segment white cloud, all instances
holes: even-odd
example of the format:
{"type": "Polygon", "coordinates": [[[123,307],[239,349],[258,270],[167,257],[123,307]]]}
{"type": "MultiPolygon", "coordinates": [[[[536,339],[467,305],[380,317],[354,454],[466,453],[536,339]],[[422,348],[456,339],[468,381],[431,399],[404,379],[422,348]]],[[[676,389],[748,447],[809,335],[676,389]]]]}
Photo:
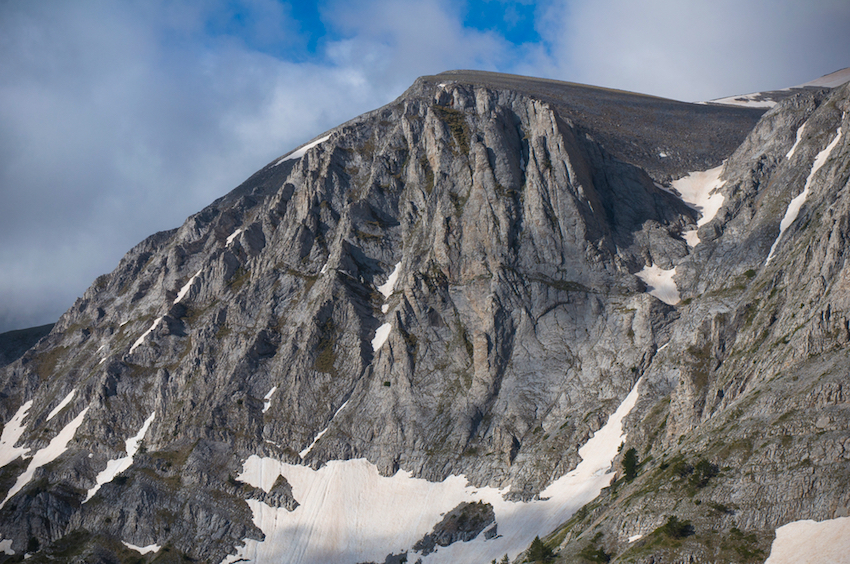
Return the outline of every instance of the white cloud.
{"type": "Polygon", "coordinates": [[[542,36],[552,44],[552,69],[565,79],[689,100],[702,100],[729,95],[790,86],[849,65],[850,35],[845,32],[850,22],[850,4],[833,0],[809,3],[765,0],[742,2],[730,0],[683,2],[672,0],[649,0],[638,2],[623,0],[566,0],[552,6],[542,28],[542,36]]]}
{"type": "Polygon", "coordinates": [[[666,1],[587,0],[544,2],[536,11],[543,44],[514,46],[493,31],[483,32],[462,26],[465,4],[443,0],[367,0],[357,3],[329,0],[320,4],[321,17],[332,34],[321,40],[318,54],[305,51],[308,40],[303,24],[292,20],[288,5],[266,0],[191,2],[178,0],[119,4],[84,2],[0,3],[0,264],[0,331],[54,321],[99,274],[110,271],[127,250],[152,232],[178,226],[186,217],[232,189],[264,164],[324,131],[399,96],[417,76],[458,68],[499,70],[623,88],[687,99],[701,99],[803,82],[847,64],[836,64],[850,49],[846,3],[832,0],[798,6],[789,1],[734,4],[729,0],[700,4],[666,1]]]}
{"type": "Polygon", "coordinates": [[[0,330],[53,321],[99,274],[112,270],[124,252],[151,233],[179,225],[189,215],[230,190],[267,162],[327,129],[396,98],[417,76],[455,67],[495,67],[508,51],[496,35],[464,30],[450,3],[373,1],[353,7],[341,2],[326,5],[326,24],[337,27],[343,38],[329,43],[325,55],[299,62],[272,55],[288,46],[304,44],[299,26],[278,3],[257,0],[241,7],[249,12],[235,30],[227,29],[232,7],[223,1],[201,8],[186,2],[107,5],[88,3],[5,3],[0,10],[0,168],[3,205],[0,209],[0,330]],[[223,30],[219,35],[209,35],[210,28],[223,30]]]}

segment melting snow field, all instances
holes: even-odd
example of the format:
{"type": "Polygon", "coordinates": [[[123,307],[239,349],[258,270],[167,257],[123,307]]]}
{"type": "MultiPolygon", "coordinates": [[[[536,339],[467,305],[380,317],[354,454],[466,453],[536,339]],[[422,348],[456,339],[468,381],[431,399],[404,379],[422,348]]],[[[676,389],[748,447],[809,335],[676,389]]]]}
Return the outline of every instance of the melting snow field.
{"type": "Polygon", "coordinates": [[[189,280],[181,289],[178,294],[173,303],[176,304],[180,302],[187,295],[190,290],[192,285],[197,277],[201,274],[202,270],[199,270],[196,274],[192,276],[189,280]]]}
{"type": "Polygon", "coordinates": [[[779,243],[782,236],[787,229],[796,219],[803,204],[807,198],[814,175],[825,163],[830,154],[840,140],[843,131],[839,126],[836,136],[830,144],[822,151],[817,155],[807,178],[803,192],[791,200],[784,216],[780,223],[780,231],[776,239],[772,245],[768,256],[766,260],[765,265],[769,264],[779,243]]]}
{"type": "Polygon", "coordinates": [[[135,349],[142,344],[147,336],[156,328],[159,323],[163,321],[163,317],[158,317],[153,323],[150,328],[137,339],[131,347],[129,353],[132,354],[135,349]]]}
{"type": "Polygon", "coordinates": [[[139,446],[155,416],[155,411],[145,421],[141,429],[135,436],[128,438],[125,442],[125,449],[128,456],[108,461],[105,469],[96,476],[96,485],[89,490],[83,503],[88,502],[103,485],[110,482],[119,474],[129,468],[132,464],[134,456],[138,450],[139,446]]]}
{"type": "Polygon", "coordinates": [[[0,437],[0,468],[15,460],[20,456],[30,451],[25,447],[14,447],[15,443],[19,440],[26,428],[22,423],[34,401],[30,400],[22,405],[8,423],[4,426],[2,434],[0,437]]]}
{"type": "Polygon", "coordinates": [[[763,97],[760,91],[752,94],[733,96],[710,101],[717,104],[740,106],[754,108],[771,108],[777,105],[778,102],[772,100],[758,99],[763,97]]]}
{"type": "Polygon", "coordinates": [[[271,403],[271,399],[277,389],[277,386],[274,386],[264,397],[264,406],[262,410],[263,413],[266,413],[270,407],[271,403]]]}
{"type": "Polygon", "coordinates": [[[664,270],[653,264],[636,273],[636,275],[648,286],[648,293],[656,297],[662,301],[670,305],[676,305],[680,300],[680,296],[676,285],[673,279],[677,269],[664,270]]]}
{"type": "Polygon", "coordinates": [[[796,133],[796,139],[794,144],[786,155],[786,159],[790,159],[793,155],[802,138],[807,122],[804,122],[798,129],[796,133]]]}
{"type": "Polygon", "coordinates": [[[724,197],[718,190],[726,183],[719,178],[723,169],[723,165],[705,171],[693,172],[670,183],[685,203],[700,214],[696,229],[683,232],[683,236],[691,247],[695,247],[700,241],[696,231],[714,218],[724,202],[724,197]]]}
{"type": "Polygon", "coordinates": [[[838,564],[850,562],[850,516],[819,522],[808,520],[803,520],[790,523],[776,529],[776,537],[772,545],[770,555],[764,564],[838,564]]]}
{"type": "Polygon", "coordinates": [[[143,555],[152,552],[158,552],[161,548],[161,546],[154,544],[149,545],[144,547],[140,547],[123,541],[122,542],[125,546],[130,549],[138,552],[143,555]]]}
{"type": "Polygon", "coordinates": [[[7,555],[14,555],[15,553],[12,547],[12,543],[14,542],[10,539],[5,540],[0,540],[0,551],[3,551],[7,555]]]}
{"type": "Polygon", "coordinates": [[[372,341],[373,352],[377,352],[381,347],[387,340],[390,334],[393,326],[389,323],[385,323],[379,327],[376,331],[375,336],[372,341]]]}
{"type": "Polygon", "coordinates": [[[87,406],[83,411],[57,434],[44,449],[39,450],[32,458],[25,472],[20,475],[2,503],[0,503],[0,509],[4,506],[6,502],[21,490],[31,479],[37,469],[51,462],[56,459],[67,450],[68,443],[72,440],[77,429],[82,423],[89,408],[87,406]]]}
{"type": "Polygon", "coordinates": [[[348,402],[347,399],[336,411],[326,427],[316,435],[311,444],[299,453],[299,457],[304,460],[308,454],[309,454],[321,438],[329,429],[330,425],[339,413],[344,409],[348,402]]]}
{"type": "Polygon", "coordinates": [[[74,389],[52,410],[48,416],[45,421],[49,421],[55,416],[62,411],[63,408],[71,402],[76,393],[76,389],[74,389]]]}
{"type": "Polygon", "coordinates": [[[241,228],[239,228],[226,238],[226,246],[230,246],[236,238],[237,237],[245,230],[241,228]]]}
{"type": "Polygon", "coordinates": [[[276,162],[273,166],[277,166],[286,161],[299,159],[303,157],[309,149],[317,146],[327,140],[331,137],[330,133],[329,135],[322,137],[283,157],[276,162]]]}
{"type": "Polygon", "coordinates": [[[392,294],[394,290],[394,287],[397,281],[401,264],[401,261],[395,265],[394,269],[389,276],[387,280],[384,284],[377,287],[378,291],[383,295],[385,299],[389,299],[392,294]]]}
{"type": "MultiPolygon", "coordinates": [[[[395,265],[393,270],[384,284],[377,287],[378,291],[384,296],[385,301],[391,296],[398,278],[401,264],[401,261],[395,265]]],[[[385,323],[378,328],[372,341],[373,352],[377,352],[386,341],[391,333],[392,327],[391,323],[385,323]]],[[[386,303],[381,306],[382,313],[386,314],[390,306],[386,303]]]]}
{"type": "MultiPolygon", "coordinates": [[[[604,426],[579,451],[582,461],[576,469],[555,481],[540,494],[541,499],[526,503],[505,501],[502,496],[509,490],[471,487],[463,476],[451,476],[437,483],[411,477],[410,473],[401,470],[391,477],[382,477],[374,465],[365,460],[331,461],[318,470],[253,455],[245,461],[240,480],[269,492],[279,475],[286,478],[299,505],[294,511],[271,507],[257,500],[246,500],[254,515],[254,523],[265,533],[265,541],[245,540],[245,546],[223,562],[247,561],[257,563],[285,562],[292,564],[354,563],[368,561],[383,561],[388,554],[406,552],[440,521],[443,514],[463,502],[483,501],[493,505],[499,536],[486,541],[481,534],[470,542],[459,542],[422,557],[423,563],[481,563],[501,558],[506,553],[512,558],[529,545],[535,536],[549,533],[597,495],[612,480],[611,464],[623,439],[622,419],[630,412],[638,397],[639,381],[604,426]]],[[[409,562],[421,557],[408,555],[409,562]]]]}

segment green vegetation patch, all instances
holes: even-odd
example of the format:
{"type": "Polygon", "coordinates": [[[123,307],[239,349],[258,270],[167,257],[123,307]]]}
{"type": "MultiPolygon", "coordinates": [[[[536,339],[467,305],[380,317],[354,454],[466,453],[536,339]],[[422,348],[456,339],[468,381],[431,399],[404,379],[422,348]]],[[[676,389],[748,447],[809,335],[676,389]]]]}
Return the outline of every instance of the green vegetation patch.
{"type": "Polygon", "coordinates": [[[250,270],[246,269],[240,265],[228,281],[227,285],[230,290],[235,293],[247,282],[250,277],[250,270]]]}
{"type": "Polygon", "coordinates": [[[552,550],[542,542],[538,535],[532,542],[527,552],[526,562],[551,562],[555,556],[552,550]]]}
{"type": "Polygon", "coordinates": [[[425,184],[423,187],[426,193],[430,195],[435,185],[435,178],[434,173],[426,157],[423,156],[419,161],[420,166],[422,169],[425,176],[425,184]]]}
{"type": "Polygon", "coordinates": [[[636,477],[639,460],[637,454],[636,448],[630,448],[625,452],[623,459],[624,477],[627,482],[631,482],[636,477]]]}
{"type": "Polygon", "coordinates": [[[461,111],[446,107],[440,106],[433,106],[434,112],[449,128],[462,153],[466,156],[469,152],[469,140],[470,136],[465,114],[461,111]]]}
{"type": "Polygon", "coordinates": [[[326,373],[335,374],[334,365],[336,361],[336,353],[333,351],[336,343],[336,329],[334,324],[332,318],[328,318],[320,328],[320,338],[316,349],[317,353],[314,363],[315,370],[326,373]]]}
{"type": "Polygon", "coordinates": [[[57,365],[60,358],[68,352],[68,347],[62,346],[57,346],[50,350],[49,352],[39,355],[36,369],[39,376],[43,382],[53,376],[57,365]]]}

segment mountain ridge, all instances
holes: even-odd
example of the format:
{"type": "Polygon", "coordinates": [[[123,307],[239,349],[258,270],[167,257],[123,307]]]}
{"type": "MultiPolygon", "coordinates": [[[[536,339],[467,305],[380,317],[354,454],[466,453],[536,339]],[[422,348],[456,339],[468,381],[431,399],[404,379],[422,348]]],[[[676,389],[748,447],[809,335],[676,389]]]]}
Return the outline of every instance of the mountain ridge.
{"type": "MultiPolygon", "coordinates": [[[[617,490],[631,492],[659,474],[668,493],[687,487],[693,473],[669,475],[677,460],[701,468],[695,493],[714,492],[705,503],[730,508],[727,497],[741,496],[741,477],[718,462],[750,460],[707,439],[703,429],[720,429],[748,394],[785,398],[768,380],[740,369],[748,364],[787,380],[777,367],[802,365],[810,353],[822,356],[827,375],[807,367],[802,384],[820,386],[833,415],[813,438],[797,427],[789,445],[830,444],[845,427],[840,383],[847,304],[840,284],[846,223],[846,141],[818,175],[801,218],[777,238],[780,214],[812,171],[808,164],[846,125],[847,89],[806,91],[768,111],[693,105],[606,91],[636,103],[625,106],[583,97],[584,86],[544,83],[564,90],[544,96],[479,82],[520,80],[464,71],[421,78],[393,103],[334,128],[296,158],[278,158],[176,229],[153,235],[129,251],[114,272],[100,277],[45,338],[2,372],[4,440],[16,413],[25,424],[20,436],[32,451],[62,450],[4,503],[2,535],[13,551],[44,559],[73,544],[76,557],[115,561],[130,558],[118,542],[158,547],[152,560],[186,557],[214,562],[275,532],[263,530],[257,511],[303,511],[304,504],[283,473],[281,483],[258,485],[244,466],[254,455],[287,472],[318,472],[332,462],[363,458],[386,480],[400,473],[439,484],[460,475],[478,488],[510,488],[506,502],[532,504],[546,486],[579,466],[579,447],[602,428],[641,378],[623,452],[634,448],[642,464],[633,484],[622,477],[548,542],[567,558],[591,545],[624,561],[635,554],[628,537],[660,534],[672,493],[647,497],[655,504],[641,514],[617,505],[617,490]],[[790,256],[800,270],[815,270],[810,256],[789,254],[815,204],[834,235],[811,251],[820,261],[799,309],[786,308],[778,291],[790,256]],[[714,218],[699,227],[696,247],[686,241],[700,214],[674,194],[673,179],[720,165],[724,203],[714,218]],[[637,274],[654,265],[671,274],[683,302],[665,304],[637,274]],[[713,143],[682,135],[675,150],[660,143],[674,134],[654,132],[659,121],[692,129],[713,143]],[[131,462],[123,474],[101,484],[103,469],[126,454],[131,462]],[[55,425],[76,422],[83,404],[88,411],[60,450],[55,425]],[[759,345],[788,340],[790,357],[759,345]],[[776,263],[762,264],[775,240],[780,240],[776,263]],[[139,435],[143,447],[132,453],[128,439],[139,435]],[[590,535],[594,518],[604,536],[590,535]],[[793,334],[797,316],[810,316],[793,334]],[[700,467],[699,448],[710,455],[700,467]]],[[[710,526],[754,532],[740,544],[752,554],[765,553],[781,519],[808,516],[780,495],[772,512],[745,495],[732,514],[677,510],[699,528],[682,542],[640,543],[644,562],[708,556],[710,526]]],[[[832,519],[829,503],[843,504],[840,481],[826,477],[844,463],[808,456],[823,483],[824,501],[807,515],[832,519]]],[[[16,457],[3,466],[0,482],[8,493],[28,462],[16,457]]],[[[422,560],[438,561],[453,548],[438,548],[422,560]]],[[[384,556],[414,550],[388,542],[384,556]]],[[[739,552],[718,548],[721,561],[739,552]]]]}

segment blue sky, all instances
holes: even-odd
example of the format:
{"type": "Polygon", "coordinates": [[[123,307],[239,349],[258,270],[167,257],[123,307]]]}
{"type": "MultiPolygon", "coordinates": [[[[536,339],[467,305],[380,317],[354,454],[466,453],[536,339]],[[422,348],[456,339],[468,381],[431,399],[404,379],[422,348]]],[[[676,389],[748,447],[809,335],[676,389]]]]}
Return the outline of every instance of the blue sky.
{"type": "Polygon", "coordinates": [[[146,0],[0,1],[0,331],[55,321],[98,275],[112,270],[126,251],[151,233],[180,225],[186,217],[227,192],[272,159],[348,119],[393,100],[420,75],[460,68],[492,70],[606,86],[693,101],[795,85],[850,65],[850,4],[844,0],[787,1],[558,0],[509,2],[497,0],[324,0],[319,2],[146,0]]]}

